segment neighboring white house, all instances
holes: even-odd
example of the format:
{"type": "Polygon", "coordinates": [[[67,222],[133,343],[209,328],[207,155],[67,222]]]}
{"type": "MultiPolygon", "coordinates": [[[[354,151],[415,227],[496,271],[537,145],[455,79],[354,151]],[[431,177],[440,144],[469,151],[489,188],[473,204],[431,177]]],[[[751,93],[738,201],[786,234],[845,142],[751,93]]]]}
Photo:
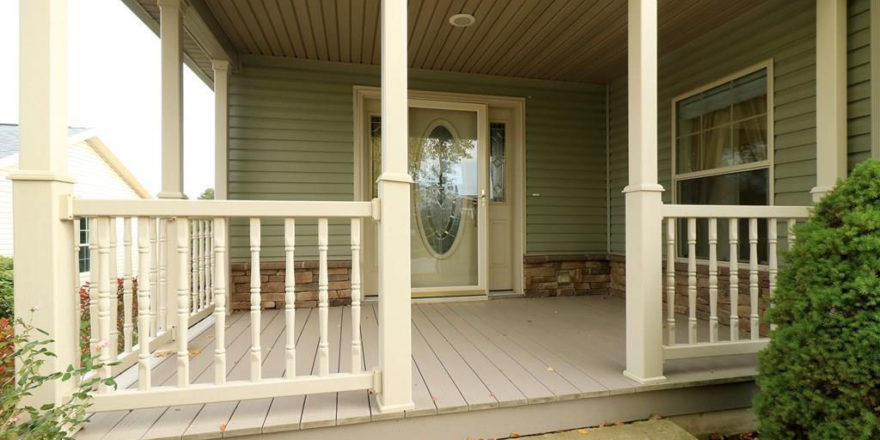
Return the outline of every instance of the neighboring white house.
{"type": "MultiPolygon", "coordinates": [[[[144,199],[153,198],[150,194],[121,162],[97,136],[94,129],[72,127],[68,129],[69,141],[69,169],[71,176],[75,179],[74,192],[75,197],[107,199],[144,199]]],[[[19,126],[15,124],[0,124],[0,256],[13,256],[12,182],[6,178],[10,172],[18,169],[19,155],[19,126]]],[[[85,222],[81,222],[81,233],[80,272],[88,271],[90,261],[88,249],[88,230],[85,222]]]]}

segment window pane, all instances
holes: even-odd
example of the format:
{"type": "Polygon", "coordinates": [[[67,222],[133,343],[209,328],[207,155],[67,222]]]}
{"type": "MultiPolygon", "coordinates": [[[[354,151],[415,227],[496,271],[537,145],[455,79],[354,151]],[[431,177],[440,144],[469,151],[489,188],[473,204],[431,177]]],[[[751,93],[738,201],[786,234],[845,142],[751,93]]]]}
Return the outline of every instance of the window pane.
{"type": "Polygon", "coordinates": [[[702,144],[696,159],[692,164],[692,170],[697,171],[706,170],[726,166],[731,164],[725,163],[724,159],[731,147],[730,125],[718,128],[709,130],[703,133],[702,138],[702,144]]]}
{"type": "Polygon", "coordinates": [[[703,93],[703,103],[704,109],[702,123],[702,129],[705,130],[709,129],[730,123],[730,110],[732,102],[730,88],[730,84],[728,83],[709,90],[703,93]]]}
{"type": "Polygon", "coordinates": [[[767,156],[767,69],[761,70],[727,82],[682,100],[676,104],[676,173],[684,173],[715,169],[766,160],[767,156]],[[698,136],[699,144],[691,136],[698,136]]]}
{"type": "Polygon", "coordinates": [[[698,132],[700,129],[700,121],[702,110],[701,95],[697,95],[678,102],[676,112],[678,120],[677,131],[677,136],[684,136],[689,134],[698,132]]]}
{"type": "Polygon", "coordinates": [[[79,259],[78,264],[79,268],[79,272],[88,272],[90,269],[90,249],[89,244],[90,238],[89,223],[87,218],[80,218],[79,225],[79,259]]]}
{"type": "MultiPolygon", "coordinates": [[[[767,168],[742,172],[687,180],[678,182],[679,204],[719,205],[765,205],[769,203],[768,191],[769,175],[767,168]]],[[[727,219],[718,219],[718,258],[723,261],[728,259],[729,251],[729,234],[727,219]]],[[[698,258],[708,258],[708,221],[700,218],[697,222],[697,245],[696,252],[698,258]]],[[[739,242],[738,253],[741,261],[747,261],[749,257],[748,228],[748,219],[740,219],[738,223],[739,242]]],[[[763,263],[767,259],[767,221],[758,221],[759,247],[758,259],[763,263]]],[[[678,239],[679,256],[686,257],[688,249],[686,240],[678,239]]],[[[678,237],[687,237],[687,222],[683,220],[678,223],[678,237]]]]}
{"type": "Polygon", "coordinates": [[[732,165],[762,161],[767,159],[767,119],[765,115],[760,117],[749,119],[735,123],[733,127],[733,143],[732,156],[729,164],[732,165]]]}
{"type": "Polygon", "coordinates": [[[738,120],[750,117],[765,114],[767,111],[766,104],[766,70],[764,69],[733,81],[733,116],[734,120],[738,120]]]}
{"type": "Polygon", "coordinates": [[[490,176],[490,200],[494,202],[505,202],[505,165],[506,135],[504,123],[490,123],[490,176]]]}
{"type": "Polygon", "coordinates": [[[684,173],[694,171],[691,165],[699,163],[698,155],[699,151],[699,134],[684,137],[677,139],[677,145],[676,158],[677,164],[676,168],[679,173],[684,173]]]}

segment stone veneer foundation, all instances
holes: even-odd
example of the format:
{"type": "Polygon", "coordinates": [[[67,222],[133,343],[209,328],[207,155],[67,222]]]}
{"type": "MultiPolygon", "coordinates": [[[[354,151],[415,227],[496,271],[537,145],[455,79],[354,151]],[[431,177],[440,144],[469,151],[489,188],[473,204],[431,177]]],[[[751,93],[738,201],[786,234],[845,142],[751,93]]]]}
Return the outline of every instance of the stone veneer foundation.
{"type": "Polygon", "coordinates": [[[524,296],[533,297],[564,296],[602,294],[608,294],[611,277],[611,268],[607,256],[591,254],[576,254],[572,255],[530,255],[524,257],[524,296]]]}
{"type": "MultiPolygon", "coordinates": [[[[620,255],[580,254],[576,255],[532,255],[524,257],[524,292],[526,297],[540,297],[609,294],[623,296],[625,292],[625,257],[620,255]]],[[[285,266],[283,261],[262,261],[261,266],[261,307],[265,309],[284,307],[285,266]]],[[[318,260],[308,260],[295,262],[296,307],[316,307],[318,302],[318,260]]],[[[350,304],[351,260],[329,260],[328,265],[328,295],[331,306],[350,304]]],[[[250,262],[233,262],[231,266],[232,288],[231,305],[234,310],[247,310],[250,306],[250,262]]],[[[750,304],[749,271],[741,265],[739,272],[738,311],[741,329],[745,331],[749,328],[750,304]]],[[[729,271],[727,267],[719,267],[718,280],[718,311],[719,321],[723,326],[730,322],[729,271]]],[[[675,279],[675,313],[687,314],[688,296],[688,284],[687,263],[677,261],[675,279]]],[[[708,285],[708,266],[704,263],[697,263],[697,316],[701,321],[709,318],[708,285]]],[[[759,272],[759,315],[763,317],[769,294],[769,275],[763,267],[759,272]]],[[[664,261],[662,283],[657,293],[662,295],[665,312],[666,294],[666,278],[664,261]]]]}
{"type": "MultiPolygon", "coordinates": [[[[260,265],[261,279],[261,305],[262,309],[282,308],[285,304],[285,263],[281,261],[261,261],[260,265]]],[[[296,307],[316,307],[318,303],[318,284],[319,268],[317,260],[307,260],[294,262],[296,307]]],[[[351,303],[351,260],[329,260],[328,265],[328,293],[330,306],[347,305],[351,303]]],[[[232,310],[245,310],[250,308],[250,282],[251,266],[249,262],[232,262],[231,267],[231,278],[232,285],[231,304],[232,310]]]]}

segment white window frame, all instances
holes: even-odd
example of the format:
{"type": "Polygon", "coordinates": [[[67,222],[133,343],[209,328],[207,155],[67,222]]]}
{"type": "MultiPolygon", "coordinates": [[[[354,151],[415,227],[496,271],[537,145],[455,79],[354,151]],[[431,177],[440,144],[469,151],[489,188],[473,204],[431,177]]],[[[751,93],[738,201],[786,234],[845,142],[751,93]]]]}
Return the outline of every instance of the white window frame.
{"type": "Polygon", "coordinates": [[[672,204],[677,203],[679,195],[678,185],[680,181],[698,178],[732,174],[745,171],[767,168],[768,172],[768,206],[774,205],[775,195],[774,185],[775,181],[774,174],[775,164],[774,155],[775,151],[774,120],[774,87],[773,60],[769,59],[762,62],[734,72],[714,81],[674,97],[671,102],[671,166],[672,204]],[[761,70],[766,70],[767,140],[767,159],[761,161],[678,174],[677,169],[677,142],[677,104],[681,101],[716,87],[761,70]]]}

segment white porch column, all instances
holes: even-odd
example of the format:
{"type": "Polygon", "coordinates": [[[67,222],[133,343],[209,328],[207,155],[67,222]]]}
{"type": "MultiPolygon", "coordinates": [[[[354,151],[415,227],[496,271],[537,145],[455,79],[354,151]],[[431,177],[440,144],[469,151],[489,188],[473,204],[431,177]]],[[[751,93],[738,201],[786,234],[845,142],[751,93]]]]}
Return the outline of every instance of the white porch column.
{"type": "Polygon", "coordinates": [[[814,201],[817,201],[833,188],[838,180],[846,178],[847,174],[847,36],[846,28],[847,18],[847,0],[817,0],[816,5],[817,18],[816,27],[816,58],[820,61],[816,63],[816,133],[817,153],[816,157],[817,177],[816,187],[811,190],[814,201]]]}
{"type": "MultiPolygon", "coordinates": [[[[183,64],[182,39],[183,35],[183,17],[187,3],[180,0],[157,0],[160,11],[161,92],[161,144],[161,190],[157,198],[164,199],[184,199],[183,186],[183,84],[182,80],[183,64]]],[[[175,261],[179,258],[176,248],[173,244],[173,237],[177,237],[176,224],[172,218],[167,222],[166,271],[167,286],[165,304],[177,304],[178,265],[175,261]]],[[[166,313],[166,328],[175,328],[177,322],[175,313],[166,313]]]]}
{"type": "Polygon", "coordinates": [[[214,76],[215,130],[215,175],[214,198],[220,200],[227,200],[227,159],[228,137],[228,77],[229,61],[223,60],[213,60],[212,65],[214,76]]]}
{"type": "MultiPolygon", "coordinates": [[[[33,325],[47,331],[54,342],[47,346],[58,357],[46,358],[42,374],[61,371],[75,362],[78,348],[77,298],[73,289],[74,271],[72,222],[60,219],[62,202],[72,194],[72,180],[67,174],[68,137],[67,130],[67,0],[28,0],[20,2],[20,146],[19,171],[12,174],[13,192],[15,315],[26,320],[33,315],[33,325]]],[[[71,390],[71,383],[53,381],[35,391],[28,404],[61,403],[71,390]]],[[[41,339],[45,338],[38,333],[31,336],[41,339]]]]}
{"type": "Polygon", "coordinates": [[[628,0],[628,124],[629,185],[624,189],[626,216],[626,368],[624,375],[643,383],[663,380],[661,266],[661,220],[659,213],[663,188],[657,182],[657,120],[657,0],[628,0]]]}
{"type": "Polygon", "coordinates": [[[160,11],[161,86],[161,109],[162,123],[161,127],[162,155],[161,163],[162,169],[160,198],[173,199],[183,198],[183,83],[182,79],[183,67],[182,37],[183,33],[183,16],[186,3],[180,0],[157,0],[160,11]]]}
{"type": "Polygon", "coordinates": [[[381,215],[379,234],[379,363],[382,379],[377,399],[382,412],[396,412],[413,408],[411,385],[411,334],[410,191],[411,179],[407,172],[408,126],[407,0],[383,0],[381,8],[382,48],[381,54],[382,158],[382,172],[378,180],[381,215]]]}
{"type": "MultiPolygon", "coordinates": [[[[229,60],[213,60],[212,65],[214,76],[215,118],[215,175],[214,196],[215,200],[226,200],[228,196],[228,88],[228,80],[229,60]]],[[[227,244],[226,252],[224,252],[224,262],[217,262],[224,265],[224,272],[227,278],[225,286],[231,286],[229,258],[230,252],[227,244]]],[[[227,294],[226,314],[231,314],[231,294],[227,294]]],[[[227,228],[225,243],[229,243],[228,229],[227,228]]]]}

